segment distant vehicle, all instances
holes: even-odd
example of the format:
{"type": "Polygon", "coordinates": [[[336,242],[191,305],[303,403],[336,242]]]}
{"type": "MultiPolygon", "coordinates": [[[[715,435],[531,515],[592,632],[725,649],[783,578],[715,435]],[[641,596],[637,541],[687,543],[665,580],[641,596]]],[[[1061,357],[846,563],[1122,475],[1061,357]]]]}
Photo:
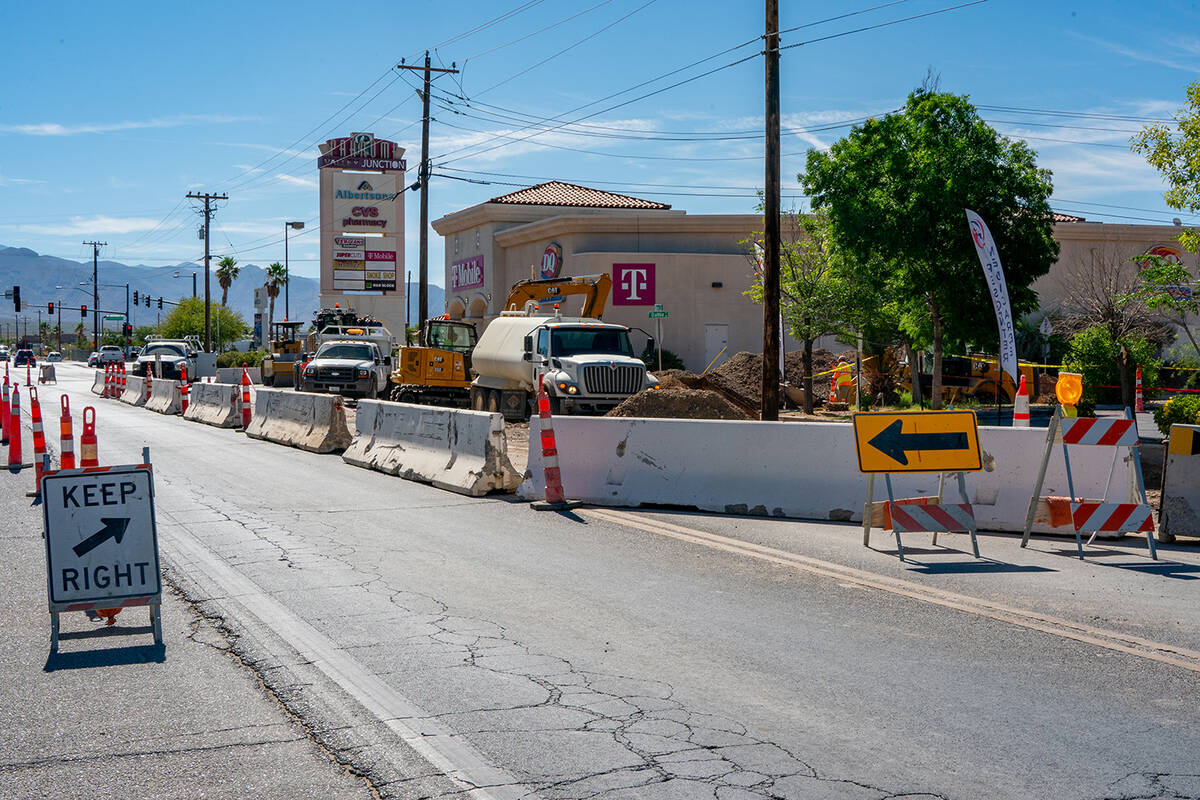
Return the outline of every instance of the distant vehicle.
{"type": "Polygon", "coordinates": [[[334,340],[322,343],[313,357],[305,365],[297,389],[302,391],[336,393],[346,397],[362,397],[373,399],[385,393],[391,368],[391,354],[385,355],[378,343],[366,340],[334,340]]]}
{"type": "Polygon", "coordinates": [[[52,351],[47,355],[45,360],[49,363],[58,363],[63,361],[62,354],[58,351],[52,351]]]}
{"type": "Polygon", "coordinates": [[[124,361],[124,353],[120,347],[112,345],[106,345],[101,347],[99,354],[99,361],[101,364],[108,363],[116,363],[124,361]]]}
{"type": "Polygon", "coordinates": [[[10,356],[9,349],[7,345],[0,345],[0,363],[7,363],[10,356]]]}
{"type": "Polygon", "coordinates": [[[149,372],[157,377],[177,380],[181,378],[182,368],[186,366],[190,382],[196,380],[197,351],[193,342],[185,340],[172,340],[154,339],[148,341],[139,354],[135,363],[130,371],[133,375],[144,376],[149,372]],[[154,365],[161,362],[161,375],[154,365]]]}
{"type": "Polygon", "coordinates": [[[92,351],[87,360],[87,365],[90,367],[100,367],[100,355],[98,351],[92,351]]]}
{"type": "Polygon", "coordinates": [[[36,359],[32,349],[18,349],[14,359],[14,366],[36,366],[36,359]]]}

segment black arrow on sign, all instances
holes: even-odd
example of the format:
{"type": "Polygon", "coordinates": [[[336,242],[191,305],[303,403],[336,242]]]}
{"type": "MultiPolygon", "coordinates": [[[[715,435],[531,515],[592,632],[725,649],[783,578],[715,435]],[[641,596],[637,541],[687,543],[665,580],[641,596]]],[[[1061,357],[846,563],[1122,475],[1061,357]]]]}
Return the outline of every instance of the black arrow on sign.
{"type": "Polygon", "coordinates": [[[101,522],[104,526],[101,530],[85,539],[73,547],[75,554],[80,558],[112,537],[119,545],[130,522],[130,518],[101,518],[101,522]]]}
{"type": "Polygon", "coordinates": [[[905,451],[932,451],[965,450],[969,449],[968,434],[964,432],[920,433],[902,433],[902,419],[896,419],[867,443],[892,459],[904,465],[909,464],[905,451]]]}

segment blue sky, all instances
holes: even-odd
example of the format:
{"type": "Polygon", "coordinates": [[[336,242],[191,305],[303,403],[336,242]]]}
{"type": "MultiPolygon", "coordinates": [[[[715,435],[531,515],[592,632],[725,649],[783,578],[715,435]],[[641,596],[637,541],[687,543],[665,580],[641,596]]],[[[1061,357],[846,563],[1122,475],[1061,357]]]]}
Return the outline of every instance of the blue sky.
{"type": "MultiPolygon", "coordinates": [[[[100,255],[128,263],[171,264],[203,255],[191,191],[228,192],[213,226],[212,252],[259,265],[283,259],[283,220],[306,220],[310,228],[290,236],[291,269],[317,276],[316,143],[363,129],[407,146],[411,183],[421,153],[417,76],[390,69],[403,58],[414,64],[431,48],[436,66],[456,63],[463,73],[437,79],[432,131],[431,219],[542,180],[561,179],[667,202],[690,213],[751,213],[763,176],[761,135],[763,3],[759,0],[463,0],[453,3],[413,0],[364,6],[282,2],[8,4],[0,40],[0,243],[70,258],[91,258],[82,240],[108,241],[100,255]]],[[[1167,223],[1178,214],[1164,206],[1160,177],[1128,149],[1129,134],[1149,119],[1168,118],[1183,102],[1185,85],[1200,73],[1200,13],[1195,2],[1037,2],[993,0],[868,30],[853,31],[944,9],[970,0],[827,0],[818,4],[781,1],[785,206],[803,204],[795,179],[808,147],[826,147],[849,130],[843,123],[896,109],[932,68],[944,90],[970,95],[984,117],[1006,135],[1026,138],[1055,177],[1054,208],[1102,222],[1167,223]]],[[[406,199],[406,269],[417,270],[417,194],[406,199]]],[[[442,242],[431,233],[431,277],[441,282],[442,242]]]]}

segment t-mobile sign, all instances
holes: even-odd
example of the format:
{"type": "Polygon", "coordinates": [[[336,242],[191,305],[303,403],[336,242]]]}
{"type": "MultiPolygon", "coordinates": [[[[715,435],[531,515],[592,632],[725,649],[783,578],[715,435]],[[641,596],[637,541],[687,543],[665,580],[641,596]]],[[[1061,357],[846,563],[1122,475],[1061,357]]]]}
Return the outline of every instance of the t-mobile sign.
{"type": "Polygon", "coordinates": [[[455,291],[483,286],[484,280],[484,255],[480,255],[451,263],[451,290],[455,291]]]}
{"type": "Polygon", "coordinates": [[[655,304],[655,263],[647,264],[613,264],[613,306],[638,306],[655,304]]]}

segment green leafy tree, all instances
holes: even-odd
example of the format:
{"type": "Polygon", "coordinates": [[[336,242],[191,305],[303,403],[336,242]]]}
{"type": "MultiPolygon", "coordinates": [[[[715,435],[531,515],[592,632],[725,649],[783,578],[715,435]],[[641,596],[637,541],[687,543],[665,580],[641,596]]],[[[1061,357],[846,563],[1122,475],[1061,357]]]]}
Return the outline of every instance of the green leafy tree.
{"type": "MultiPolygon", "coordinates": [[[[784,213],[781,220],[780,264],[780,303],[784,322],[792,336],[802,342],[802,383],[805,395],[804,412],[812,414],[814,407],[812,354],[814,341],[823,336],[847,332],[850,328],[847,307],[851,294],[849,277],[829,250],[829,223],[825,215],[806,217],[793,211],[784,213]]],[[[763,271],[761,255],[763,251],[763,233],[757,231],[741,243],[754,270],[753,283],[746,293],[757,303],[763,303],[763,271]]]]}
{"type": "Polygon", "coordinates": [[[1132,408],[1132,400],[1124,398],[1118,389],[1101,387],[1119,387],[1122,367],[1128,363],[1141,364],[1144,383],[1152,386],[1157,384],[1161,363],[1156,356],[1157,346],[1140,333],[1130,332],[1114,338],[1105,325],[1096,325],[1080,331],[1072,337],[1064,363],[1070,371],[1080,372],[1083,376],[1084,399],[1093,402],[1117,401],[1132,408]]]}
{"type": "MultiPolygon", "coordinates": [[[[204,301],[199,298],[183,298],[178,304],[162,321],[159,327],[159,332],[162,336],[173,339],[180,339],[186,336],[194,336],[203,337],[205,324],[204,301]]],[[[214,342],[218,351],[223,350],[228,343],[244,338],[250,329],[239,314],[222,305],[212,309],[212,317],[211,330],[214,342]]]]}
{"type": "Polygon", "coordinates": [[[266,287],[269,299],[269,311],[268,322],[273,324],[275,301],[279,294],[281,289],[288,281],[288,273],[284,265],[278,262],[274,262],[268,266],[266,273],[267,280],[266,287]]]}
{"type": "Polygon", "coordinates": [[[224,256],[218,262],[216,272],[216,276],[219,284],[222,289],[221,306],[227,305],[227,300],[228,292],[232,284],[240,274],[240,268],[237,264],[237,260],[230,256],[224,256]]]}
{"type": "Polygon", "coordinates": [[[882,313],[895,313],[908,348],[933,346],[933,408],[940,408],[943,342],[954,341],[995,348],[998,343],[990,295],[970,235],[964,209],[979,212],[993,233],[1004,267],[1014,317],[1037,307],[1033,281],[1048,272],[1058,253],[1048,199],[1052,190],[1049,171],[1037,168],[1034,153],[1024,143],[1004,138],[982,120],[966,97],[939,92],[927,87],[911,93],[902,111],[857,126],[826,153],[810,149],[801,181],[815,208],[829,214],[831,243],[849,265],[857,265],[858,283],[878,287],[882,313]]]}
{"type": "MultiPolygon", "coordinates": [[[[1169,188],[1164,197],[1166,203],[1172,208],[1192,213],[1200,213],[1200,77],[1186,86],[1186,99],[1184,107],[1178,110],[1174,116],[1174,126],[1158,122],[1146,126],[1132,138],[1132,150],[1145,156],[1148,163],[1160,172],[1169,188]]],[[[1188,229],[1178,239],[1187,250],[1195,253],[1200,247],[1200,231],[1188,229]]]]}

